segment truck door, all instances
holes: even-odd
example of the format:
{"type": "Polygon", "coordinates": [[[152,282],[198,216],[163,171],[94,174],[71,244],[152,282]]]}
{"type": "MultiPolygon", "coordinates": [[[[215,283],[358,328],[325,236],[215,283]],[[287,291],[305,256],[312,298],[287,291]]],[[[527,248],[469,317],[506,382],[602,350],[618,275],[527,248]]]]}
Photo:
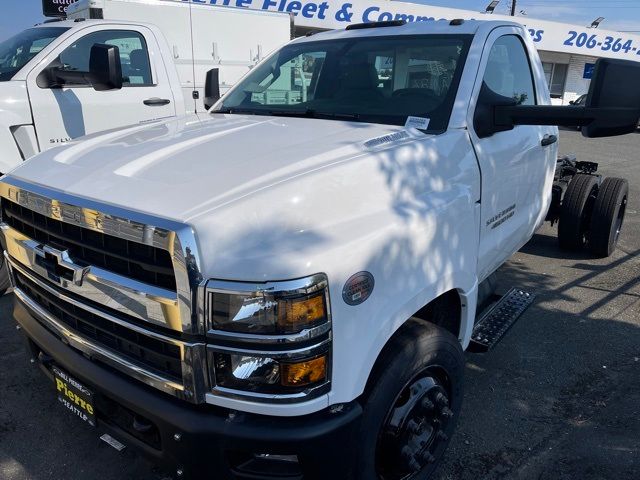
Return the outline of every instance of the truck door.
{"type": "Polygon", "coordinates": [[[552,182],[557,152],[557,127],[517,126],[512,130],[498,133],[486,138],[479,138],[474,129],[473,118],[481,88],[483,84],[497,94],[514,99],[523,105],[547,104],[549,100],[547,87],[538,80],[543,76],[536,69],[540,63],[529,61],[533,52],[515,27],[503,27],[495,30],[488,38],[483,54],[478,81],[475,88],[468,119],[469,131],[477,156],[482,176],[481,217],[478,269],[479,279],[485,278],[528,241],[544,220],[550,204],[552,182]]]}
{"type": "Polygon", "coordinates": [[[173,94],[157,43],[151,31],[143,27],[102,26],[82,29],[78,34],[66,40],[44,65],[36,68],[28,75],[27,82],[36,130],[42,151],[81,136],[109,129],[159,120],[177,115],[173,94]],[[45,69],[54,67],[77,72],[88,72],[91,47],[95,44],[107,44],[119,47],[123,76],[123,89],[97,92],[87,83],[80,81],[57,88],[52,88],[43,83],[41,75],[45,69]]]}

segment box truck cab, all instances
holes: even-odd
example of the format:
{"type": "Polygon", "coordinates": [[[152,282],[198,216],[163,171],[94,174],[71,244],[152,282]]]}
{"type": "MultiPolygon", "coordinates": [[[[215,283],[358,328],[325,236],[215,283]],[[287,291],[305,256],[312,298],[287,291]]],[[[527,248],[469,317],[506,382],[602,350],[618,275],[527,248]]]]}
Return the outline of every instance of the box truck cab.
{"type": "Polygon", "coordinates": [[[5,173],[32,155],[85,135],[125,126],[148,123],[187,113],[204,111],[203,94],[206,72],[214,67],[218,69],[221,93],[226,91],[268,53],[289,40],[291,36],[291,18],[288,14],[173,2],[152,2],[113,0],[81,0],[69,8],[67,20],[46,23],[26,30],[0,44],[0,147],[4,154],[0,160],[0,173],[5,173]],[[113,66],[121,70],[120,81],[100,85],[92,68],[91,52],[95,45],[116,46],[117,57],[113,66]]]}

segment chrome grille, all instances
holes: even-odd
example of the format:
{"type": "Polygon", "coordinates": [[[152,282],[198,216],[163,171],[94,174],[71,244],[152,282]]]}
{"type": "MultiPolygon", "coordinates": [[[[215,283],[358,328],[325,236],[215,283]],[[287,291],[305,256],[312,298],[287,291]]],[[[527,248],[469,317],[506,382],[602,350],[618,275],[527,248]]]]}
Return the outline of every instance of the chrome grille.
{"type": "Polygon", "coordinates": [[[34,313],[34,317],[72,347],[153,387],[194,403],[205,403],[208,390],[203,318],[197,307],[199,298],[204,296],[204,283],[200,274],[195,238],[190,227],[181,223],[128,211],[31,184],[6,176],[0,183],[1,234],[4,240],[5,253],[18,299],[34,313]]]}
{"type": "Polygon", "coordinates": [[[133,361],[179,381],[182,381],[182,370],[180,364],[180,350],[177,346],[151,338],[147,337],[120,325],[110,322],[103,317],[89,312],[59,298],[18,272],[14,272],[15,285],[48,312],[66,325],[85,337],[93,340],[102,346],[107,347],[119,353],[133,361]]]}
{"type": "Polygon", "coordinates": [[[2,218],[6,224],[35,241],[61,249],[67,249],[71,258],[80,265],[92,265],[155,286],[175,291],[176,285],[171,257],[168,251],[91,230],[50,218],[13,202],[7,200],[2,202],[2,218]]]}

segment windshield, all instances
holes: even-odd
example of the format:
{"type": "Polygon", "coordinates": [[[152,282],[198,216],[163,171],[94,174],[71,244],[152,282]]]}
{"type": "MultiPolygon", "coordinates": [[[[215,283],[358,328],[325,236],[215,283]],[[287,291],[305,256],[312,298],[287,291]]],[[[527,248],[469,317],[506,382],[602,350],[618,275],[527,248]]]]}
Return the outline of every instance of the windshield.
{"type": "Polygon", "coordinates": [[[408,124],[408,117],[421,117],[411,123],[426,131],[437,132],[446,130],[453,105],[471,37],[446,35],[424,35],[417,36],[369,37],[299,43],[287,45],[246,76],[222,101],[213,113],[226,113],[298,116],[399,125],[408,124]]]}
{"type": "Polygon", "coordinates": [[[0,81],[8,81],[39,52],[68,29],[63,27],[41,27],[28,29],[0,43],[0,81]]]}

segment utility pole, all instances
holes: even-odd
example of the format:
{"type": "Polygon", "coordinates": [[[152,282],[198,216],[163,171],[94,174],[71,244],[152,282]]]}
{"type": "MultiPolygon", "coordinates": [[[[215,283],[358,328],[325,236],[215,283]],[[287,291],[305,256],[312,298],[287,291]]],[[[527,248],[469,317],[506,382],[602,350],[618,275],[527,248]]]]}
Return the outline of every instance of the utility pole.
{"type": "Polygon", "coordinates": [[[517,0],[511,0],[511,16],[515,16],[516,10],[516,6],[517,0]]]}

